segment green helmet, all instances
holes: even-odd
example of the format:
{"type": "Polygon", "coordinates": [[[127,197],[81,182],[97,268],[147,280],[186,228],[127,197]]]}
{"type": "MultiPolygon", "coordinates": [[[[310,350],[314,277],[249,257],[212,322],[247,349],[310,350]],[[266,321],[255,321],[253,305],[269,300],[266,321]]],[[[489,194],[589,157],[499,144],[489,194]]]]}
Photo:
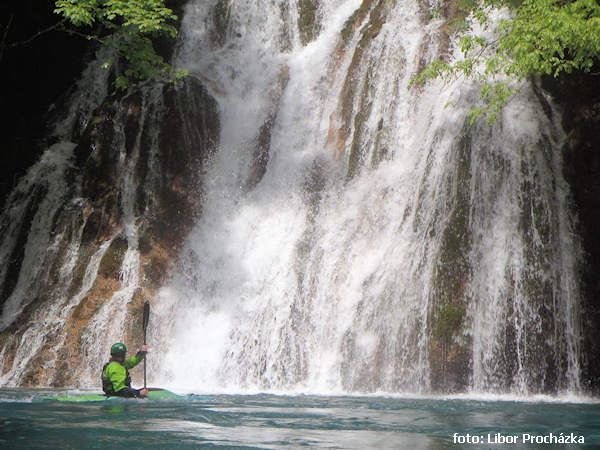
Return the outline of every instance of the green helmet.
{"type": "Polygon", "coordinates": [[[126,353],[127,351],[125,344],[121,343],[116,343],[112,345],[111,349],[110,354],[113,355],[121,353],[126,353]]]}

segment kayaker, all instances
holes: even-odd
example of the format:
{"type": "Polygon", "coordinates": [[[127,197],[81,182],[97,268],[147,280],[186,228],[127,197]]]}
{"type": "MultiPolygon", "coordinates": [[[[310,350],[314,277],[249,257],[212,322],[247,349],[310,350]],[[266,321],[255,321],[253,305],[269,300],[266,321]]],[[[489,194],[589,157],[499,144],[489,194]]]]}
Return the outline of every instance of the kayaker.
{"type": "Polygon", "coordinates": [[[102,373],[102,384],[104,393],[109,396],[134,397],[148,397],[148,389],[141,389],[139,390],[131,388],[131,378],[128,370],[138,365],[144,359],[147,352],[147,346],[143,345],[140,351],[134,356],[128,359],[125,359],[127,351],[125,344],[121,343],[114,343],[111,348],[111,357],[108,363],[104,367],[102,373]]]}

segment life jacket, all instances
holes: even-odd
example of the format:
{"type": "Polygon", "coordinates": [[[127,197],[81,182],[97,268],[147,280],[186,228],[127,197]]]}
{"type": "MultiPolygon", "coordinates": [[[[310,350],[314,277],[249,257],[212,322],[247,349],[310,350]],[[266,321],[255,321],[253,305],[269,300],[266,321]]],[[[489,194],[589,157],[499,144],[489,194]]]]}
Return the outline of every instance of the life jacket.
{"type": "MultiPolygon", "coordinates": [[[[103,366],[102,373],[102,388],[105,394],[109,396],[112,395],[119,395],[115,392],[114,387],[112,382],[106,374],[106,370],[109,365],[113,363],[119,364],[122,366],[124,365],[118,361],[113,361],[111,360],[103,366]]],[[[126,377],[124,381],[125,386],[131,388],[131,382],[132,380],[129,372],[126,368],[126,377]]]]}

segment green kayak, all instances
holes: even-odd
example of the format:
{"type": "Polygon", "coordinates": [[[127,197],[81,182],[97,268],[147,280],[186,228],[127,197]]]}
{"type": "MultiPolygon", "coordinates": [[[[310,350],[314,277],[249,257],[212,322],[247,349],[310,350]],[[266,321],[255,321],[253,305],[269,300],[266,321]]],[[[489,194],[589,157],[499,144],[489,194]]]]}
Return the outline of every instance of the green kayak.
{"type": "MultiPolygon", "coordinates": [[[[127,400],[126,398],[115,396],[107,396],[103,394],[94,393],[84,394],[71,394],[67,392],[65,395],[49,396],[44,396],[44,400],[49,400],[63,402],[93,402],[104,401],[127,400]]],[[[167,390],[157,389],[149,391],[147,399],[150,400],[177,400],[184,399],[186,396],[179,395],[167,390]]]]}

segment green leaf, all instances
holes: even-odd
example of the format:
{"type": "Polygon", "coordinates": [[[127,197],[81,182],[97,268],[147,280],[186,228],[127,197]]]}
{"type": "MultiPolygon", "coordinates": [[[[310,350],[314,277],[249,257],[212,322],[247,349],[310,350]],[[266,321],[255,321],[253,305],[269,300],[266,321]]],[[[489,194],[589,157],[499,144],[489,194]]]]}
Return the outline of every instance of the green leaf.
{"type": "Polygon", "coordinates": [[[114,86],[119,90],[128,90],[132,83],[149,79],[166,79],[178,84],[183,77],[187,75],[187,71],[175,69],[165,62],[156,52],[151,39],[160,36],[177,37],[177,29],[169,22],[177,19],[172,10],[165,7],[164,0],[56,0],[54,12],[63,16],[75,27],[90,27],[98,21],[110,33],[101,39],[99,35],[95,35],[96,39],[104,45],[116,49],[119,55],[118,63],[108,61],[103,64],[102,68],[115,67],[118,75],[114,86]]]}
{"type": "Polygon", "coordinates": [[[480,95],[486,107],[473,109],[468,116],[471,124],[480,117],[486,117],[487,123],[493,123],[498,118],[506,104],[519,90],[509,87],[532,75],[558,75],[575,71],[587,73],[600,61],[600,2],[591,0],[464,0],[461,7],[471,12],[471,20],[466,29],[457,31],[459,35],[457,45],[466,59],[450,63],[433,61],[419,74],[411,80],[410,86],[423,84],[434,78],[441,78],[448,83],[450,73],[454,77],[462,76],[473,81],[482,81],[480,95]],[[504,7],[512,10],[511,18],[501,20],[495,24],[490,19],[491,9],[504,7]],[[486,34],[474,34],[474,25],[478,26],[486,34]],[[494,80],[501,74],[507,78],[500,83],[494,80]]]}

